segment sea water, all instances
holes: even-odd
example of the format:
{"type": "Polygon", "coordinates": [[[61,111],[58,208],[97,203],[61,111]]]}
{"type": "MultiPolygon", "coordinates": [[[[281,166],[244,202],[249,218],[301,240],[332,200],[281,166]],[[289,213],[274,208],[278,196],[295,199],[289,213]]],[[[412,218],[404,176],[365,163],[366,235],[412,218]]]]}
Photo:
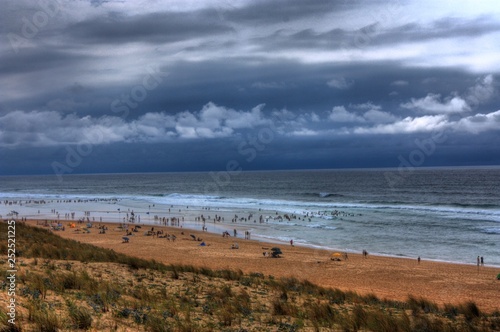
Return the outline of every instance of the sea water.
{"type": "MultiPolygon", "coordinates": [[[[152,215],[169,216],[174,207],[202,211],[206,214],[247,215],[251,213],[257,221],[249,220],[244,225],[254,236],[267,239],[288,241],[293,239],[296,244],[353,252],[367,251],[374,254],[406,257],[475,264],[477,256],[483,256],[487,265],[500,266],[500,167],[466,168],[338,170],[184,173],[65,175],[61,181],[55,175],[37,176],[16,176],[0,177],[0,214],[5,219],[15,211],[22,217],[54,218],[50,211],[56,210],[60,213],[76,212],[76,218],[82,218],[86,210],[93,218],[121,222],[127,210],[141,216],[143,223],[153,223],[152,215]],[[25,202],[20,205],[8,205],[5,201],[25,202]],[[296,216],[290,220],[276,217],[285,215],[296,216]],[[258,222],[260,214],[266,217],[264,223],[258,222]],[[33,203],[44,200],[45,204],[33,203]]],[[[225,225],[231,229],[231,222],[228,218],[212,231],[218,231],[225,225]]],[[[186,220],[187,227],[194,226],[186,220]]]]}

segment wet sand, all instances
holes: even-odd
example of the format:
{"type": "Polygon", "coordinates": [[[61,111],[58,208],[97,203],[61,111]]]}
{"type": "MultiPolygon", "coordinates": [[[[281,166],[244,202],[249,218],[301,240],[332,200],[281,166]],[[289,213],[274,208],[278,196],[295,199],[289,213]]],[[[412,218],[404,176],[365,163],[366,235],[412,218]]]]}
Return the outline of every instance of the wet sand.
{"type": "MultiPolygon", "coordinates": [[[[243,239],[244,234],[240,232],[237,239],[216,234],[173,227],[153,226],[143,226],[140,231],[129,237],[129,243],[123,243],[124,231],[118,228],[116,223],[101,223],[109,228],[106,234],[100,234],[96,226],[100,224],[96,222],[90,233],[78,232],[71,228],[55,232],[60,236],[106,248],[137,257],[156,260],[168,264],[183,264],[214,269],[239,269],[246,273],[257,272],[278,277],[294,277],[300,279],[306,279],[321,286],[338,288],[344,291],[355,291],[361,294],[374,294],[379,297],[395,300],[406,300],[409,295],[426,298],[442,305],[446,303],[457,304],[472,300],[483,310],[491,312],[500,309],[500,281],[495,278],[500,271],[498,268],[436,262],[422,260],[419,265],[416,259],[385,257],[369,255],[365,258],[360,254],[349,253],[347,260],[334,261],[329,258],[332,252],[304,247],[292,246],[288,243],[278,244],[243,239]],[[151,228],[178,236],[175,242],[160,238],[144,235],[145,231],[151,228]],[[277,259],[264,257],[262,253],[276,246],[280,247],[283,253],[282,257],[277,259]],[[190,233],[203,239],[207,246],[200,246],[200,242],[192,240],[190,233]],[[234,242],[238,243],[240,249],[230,249],[234,242]]],[[[36,225],[37,221],[27,221],[32,225],[36,225]]]]}

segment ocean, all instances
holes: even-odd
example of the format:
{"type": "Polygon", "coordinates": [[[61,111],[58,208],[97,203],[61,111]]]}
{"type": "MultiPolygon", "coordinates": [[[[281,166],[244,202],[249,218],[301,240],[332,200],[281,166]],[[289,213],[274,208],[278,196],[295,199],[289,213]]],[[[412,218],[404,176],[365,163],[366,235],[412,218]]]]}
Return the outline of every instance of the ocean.
{"type": "Polygon", "coordinates": [[[239,228],[251,231],[252,237],[275,241],[292,241],[306,246],[351,252],[367,251],[373,254],[442,261],[475,264],[477,256],[483,256],[486,265],[500,266],[500,168],[496,167],[480,168],[442,168],[350,170],[330,170],[179,173],[65,175],[60,182],[56,175],[36,176],[0,176],[0,215],[5,219],[15,211],[19,217],[55,218],[58,212],[61,219],[68,213],[75,212],[75,218],[90,216],[96,220],[121,222],[127,212],[133,211],[142,217],[141,222],[154,224],[153,216],[172,216],[174,212],[186,217],[185,227],[197,228],[201,226],[193,220],[195,215],[226,215],[225,221],[213,225],[209,230],[214,232],[235,227],[229,216],[237,215],[248,219],[237,223],[239,228]]]}

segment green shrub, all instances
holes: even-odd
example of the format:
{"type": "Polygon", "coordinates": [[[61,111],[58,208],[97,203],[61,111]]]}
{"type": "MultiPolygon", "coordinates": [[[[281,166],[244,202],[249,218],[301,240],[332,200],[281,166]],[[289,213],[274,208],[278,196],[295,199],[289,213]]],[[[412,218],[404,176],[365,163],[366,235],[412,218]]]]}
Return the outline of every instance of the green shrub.
{"type": "MultiPolygon", "coordinates": [[[[375,311],[371,311],[366,313],[366,327],[371,331],[389,332],[404,331],[410,331],[410,322],[407,316],[403,315],[403,317],[399,320],[395,317],[381,310],[377,310],[375,311]]],[[[426,329],[421,331],[427,331],[426,329]]],[[[420,331],[419,329],[415,331],[420,331]]]]}
{"type": "Polygon", "coordinates": [[[454,320],[459,313],[459,309],[455,305],[449,304],[445,304],[444,307],[444,315],[449,318],[454,320]]]}
{"type": "Polygon", "coordinates": [[[333,307],[326,303],[321,303],[319,304],[315,302],[308,306],[308,319],[314,322],[320,326],[329,327],[333,327],[337,320],[337,315],[333,307]]]}
{"type": "Polygon", "coordinates": [[[86,330],[90,328],[92,324],[92,316],[89,310],[85,308],[75,306],[74,304],[70,304],[69,307],[69,316],[72,322],[73,327],[77,329],[81,329],[86,330]]]}
{"type": "Polygon", "coordinates": [[[16,321],[16,324],[12,324],[8,322],[9,318],[6,313],[2,310],[0,310],[0,332],[19,332],[23,330],[20,326],[18,321],[16,321]]]}
{"type": "Polygon", "coordinates": [[[289,303],[282,301],[279,297],[274,299],[271,303],[272,311],[272,315],[281,316],[294,316],[297,312],[297,308],[291,303],[289,303]]]}
{"type": "Polygon", "coordinates": [[[22,330],[22,328],[20,326],[12,324],[9,323],[9,324],[5,326],[0,328],[0,332],[21,332],[22,330]]]}
{"type": "Polygon", "coordinates": [[[235,306],[237,311],[244,316],[248,316],[252,313],[251,300],[250,296],[245,290],[241,290],[240,294],[236,296],[235,300],[235,306]]]}
{"type": "Polygon", "coordinates": [[[148,316],[145,323],[146,330],[150,332],[168,332],[172,331],[172,329],[164,318],[151,315],[153,316],[148,316]]]}
{"type": "Polygon", "coordinates": [[[413,331],[437,332],[441,332],[445,331],[445,327],[442,321],[441,321],[437,319],[428,318],[427,316],[421,316],[415,317],[412,328],[413,331]]]}
{"type": "Polygon", "coordinates": [[[464,304],[459,306],[459,313],[463,314],[466,320],[470,321],[481,316],[481,313],[479,309],[475,303],[471,301],[469,301],[464,304]]]}
{"type": "Polygon", "coordinates": [[[366,326],[368,317],[368,313],[365,311],[361,305],[355,305],[353,309],[352,314],[354,329],[356,330],[360,329],[365,326],[366,326]]]}
{"type": "Polygon", "coordinates": [[[59,276],[59,280],[58,280],[63,291],[64,290],[79,289],[80,285],[79,280],[77,275],[74,271],[73,273],[68,273],[62,274],[59,276]]]}
{"type": "Polygon", "coordinates": [[[413,312],[415,314],[420,313],[418,312],[423,311],[425,313],[435,313],[438,311],[438,307],[436,303],[433,302],[423,298],[418,298],[418,299],[410,295],[407,301],[407,302],[410,308],[413,312]]]}
{"type": "Polygon", "coordinates": [[[218,270],[217,272],[217,276],[226,280],[231,281],[240,280],[244,274],[243,273],[241,270],[236,271],[227,269],[223,269],[225,270],[218,270]]]}
{"type": "Polygon", "coordinates": [[[58,332],[62,325],[58,317],[53,311],[49,311],[46,309],[42,309],[38,306],[34,306],[30,308],[29,315],[36,328],[36,331],[45,332],[58,332]]]}

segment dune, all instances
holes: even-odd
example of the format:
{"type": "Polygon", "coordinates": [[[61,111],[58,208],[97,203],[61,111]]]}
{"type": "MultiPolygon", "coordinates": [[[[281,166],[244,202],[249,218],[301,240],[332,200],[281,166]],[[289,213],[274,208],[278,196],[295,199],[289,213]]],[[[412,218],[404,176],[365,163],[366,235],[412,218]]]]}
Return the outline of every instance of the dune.
{"type": "MultiPolygon", "coordinates": [[[[143,226],[139,232],[133,233],[128,243],[123,242],[124,230],[118,228],[116,223],[93,223],[105,226],[109,229],[105,234],[100,234],[96,227],[90,228],[90,233],[76,232],[72,227],[56,233],[60,236],[91,244],[141,258],[152,259],[167,264],[183,264],[214,269],[225,269],[240,270],[246,273],[257,272],[276,277],[293,277],[307,280],[321,286],[336,288],[345,291],[355,291],[362,295],[373,294],[379,297],[394,300],[406,300],[408,296],[423,297],[440,304],[457,304],[472,300],[483,310],[492,312],[499,309],[498,298],[500,298],[500,281],[495,279],[500,269],[491,267],[448,263],[413,259],[388,257],[369,255],[365,258],[360,254],[349,253],[347,260],[334,261],[330,259],[332,252],[324,250],[298,246],[292,246],[288,243],[279,244],[231,237],[222,237],[222,235],[173,227],[154,226],[154,230],[176,235],[176,242],[143,234],[153,226],[143,226]],[[283,255],[279,258],[264,257],[263,253],[276,246],[281,248],[283,255]],[[193,240],[191,234],[203,240],[206,246],[200,246],[201,241],[193,240]],[[230,249],[234,243],[238,244],[239,249],[230,249]]],[[[30,220],[29,224],[36,225],[38,221],[30,220]]]]}

